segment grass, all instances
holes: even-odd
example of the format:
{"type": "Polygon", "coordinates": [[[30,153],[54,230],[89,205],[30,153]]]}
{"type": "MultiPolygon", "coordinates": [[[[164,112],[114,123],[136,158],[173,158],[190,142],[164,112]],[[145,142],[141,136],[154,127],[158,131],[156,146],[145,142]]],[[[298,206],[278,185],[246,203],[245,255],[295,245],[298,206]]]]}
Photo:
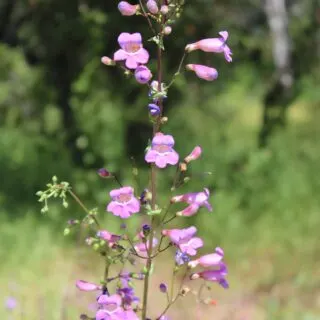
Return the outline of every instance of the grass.
{"type": "MultiPolygon", "coordinates": [[[[248,227],[240,222],[236,230],[230,221],[224,224],[225,241],[223,245],[227,254],[227,260],[230,270],[231,290],[225,291],[214,285],[211,295],[219,302],[216,307],[201,306],[202,319],[267,319],[314,320],[318,317],[320,290],[320,260],[318,240],[319,211],[309,213],[310,222],[289,225],[282,219],[266,218],[248,227]]],[[[25,217],[14,221],[3,220],[0,227],[0,249],[1,257],[0,278],[3,305],[7,297],[14,297],[18,302],[18,307],[11,312],[3,308],[0,312],[1,319],[7,319],[10,314],[12,319],[56,320],[77,319],[82,312],[88,312],[95,297],[91,294],[78,292],[74,285],[76,279],[84,279],[98,282],[104,266],[88,248],[83,247],[73,250],[68,242],[48,224],[38,221],[47,219],[41,216],[35,219],[33,214],[25,217]]],[[[171,310],[172,319],[180,319],[181,308],[185,309],[186,305],[197,308],[191,294],[171,310]]],[[[163,281],[164,273],[169,277],[170,271],[168,267],[169,260],[155,269],[154,286],[163,281]]],[[[159,308],[159,299],[166,300],[155,292],[155,309],[159,308]]],[[[188,319],[197,319],[190,316],[191,310],[182,317],[188,319]]],[[[210,236],[206,241],[210,246],[210,236]]],[[[207,219],[202,223],[208,223],[207,219]]]]}

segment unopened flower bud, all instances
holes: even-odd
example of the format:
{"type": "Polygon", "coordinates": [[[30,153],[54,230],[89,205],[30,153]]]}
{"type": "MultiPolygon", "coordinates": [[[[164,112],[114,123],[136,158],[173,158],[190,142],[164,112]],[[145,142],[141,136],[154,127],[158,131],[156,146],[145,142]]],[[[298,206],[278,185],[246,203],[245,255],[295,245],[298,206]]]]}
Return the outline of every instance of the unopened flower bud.
{"type": "Polygon", "coordinates": [[[101,62],[106,65],[108,66],[112,66],[115,65],[115,62],[110,58],[106,56],[104,56],[101,58],[101,62]]]}
{"type": "Polygon", "coordinates": [[[172,30],[173,29],[169,26],[166,26],[163,31],[164,34],[167,35],[171,34],[172,30]]]}
{"type": "Polygon", "coordinates": [[[71,226],[79,224],[79,220],[73,219],[71,219],[67,221],[67,224],[71,226]]]}
{"type": "Polygon", "coordinates": [[[104,168],[102,168],[97,171],[97,172],[100,177],[105,178],[111,177],[112,175],[109,171],[104,168]]]}
{"type": "Polygon", "coordinates": [[[190,280],[195,280],[200,278],[200,275],[198,273],[194,273],[190,275],[190,280]]]}
{"type": "Polygon", "coordinates": [[[152,78],[152,74],[150,70],[145,66],[140,66],[136,68],[135,73],[135,77],[138,83],[142,84],[146,84],[152,78]]]}
{"type": "Polygon", "coordinates": [[[160,12],[164,15],[166,15],[169,11],[169,7],[166,5],[162,5],[160,9],[160,12]]]}
{"type": "Polygon", "coordinates": [[[123,16],[130,16],[135,15],[139,7],[139,5],[132,5],[126,1],[122,1],[118,4],[118,8],[120,12],[123,16]]]}
{"type": "Polygon", "coordinates": [[[158,5],[157,4],[155,0],[148,0],[146,4],[147,7],[149,11],[153,14],[157,14],[159,11],[158,5]]]}
{"type": "Polygon", "coordinates": [[[185,163],[188,163],[199,158],[202,152],[202,150],[200,146],[196,146],[188,156],[184,158],[185,163]]]}
{"type": "Polygon", "coordinates": [[[102,289],[100,288],[102,287],[97,285],[93,283],[92,283],[82,280],[77,280],[76,282],[76,286],[79,290],[84,291],[94,291],[102,289]]]}
{"type": "Polygon", "coordinates": [[[160,115],[160,113],[161,111],[159,106],[158,105],[151,103],[153,104],[149,104],[148,107],[149,111],[151,116],[156,116],[160,115]]]}
{"type": "Polygon", "coordinates": [[[150,225],[146,224],[144,224],[142,228],[142,231],[143,235],[145,238],[150,234],[151,230],[151,229],[150,225]]]}
{"type": "Polygon", "coordinates": [[[182,163],[179,164],[180,170],[181,172],[182,170],[182,172],[187,170],[187,164],[182,162],[182,163]]]}
{"type": "Polygon", "coordinates": [[[86,244],[91,246],[94,242],[96,240],[92,237],[89,237],[85,239],[86,244]]]}
{"type": "Polygon", "coordinates": [[[167,289],[167,285],[163,283],[162,282],[159,286],[159,288],[162,293],[166,293],[168,288],[167,289]]]}
{"type": "Polygon", "coordinates": [[[194,71],[197,76],[202,79],[208,81],[212,81],[217,79],[218,77],[218,71],[214,68],[209,67],[207,66],[195,64],[188,64],[185,69],[194,71]]]}
{"type": "Polygon", "coordinates": [[[184,286],[181,290],[180,293],[183,297],[187,295],[191,290],[189,287],[184,286]]]}
{"type": "Polygon", "coordinates": [[[161,120],[161,124],[163,124],[167,123],[168,119],[168,117],[162,117],[161,120]]]}

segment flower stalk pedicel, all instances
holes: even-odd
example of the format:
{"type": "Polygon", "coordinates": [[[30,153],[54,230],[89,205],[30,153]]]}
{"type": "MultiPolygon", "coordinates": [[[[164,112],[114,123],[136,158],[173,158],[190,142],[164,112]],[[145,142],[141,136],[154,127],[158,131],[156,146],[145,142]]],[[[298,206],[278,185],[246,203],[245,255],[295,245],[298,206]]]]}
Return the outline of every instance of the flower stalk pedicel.
{"type": "MultiPolygon", "coordinates": [[[[63,234],[67,235],[80,226],[90,227],[90,233],[85,241],[103,260],[105,265],[104,272],[98,284],[80,280],[76,280],[76,287],[82,291],[93,291],[98,293],[95,315],[80,315],[84,319],[107,320],[145,320],[149,319],[170,320],[167,314],[178,299],[183,299],[190,290],[184,282],[200,279],[218,284],[225,289],[229,287],[226,277],[228,272],[224,257],[224,251],[218,246],[213,253],[198,255],[198,251],[204,246],[204,241],[197,235],[197,228],[193,226],[179,229],[170,226],[171,221],[195,215],[201,210],[213,211],[209,201],[210,193],[207,187],[202,191],[176,194],[175,190],[190,178],[185,175],[192,161],[199,159],[202,153],[202,148],[197,146],[179,162],[180,157],[175,147],[175,140],[172,135],[161,131],[163,124],[168,122],[168,117],[164,116],[164,101],[168,96],[168,92],[183,68],[193,71],[198,77],[207,81],[212,81],[218,79],[218,71],[214,68],[194,63],[185,64],[185,60],[191,51],[198,50],[215,53],[223,53],[228,62],[232,62],[232,53],[226,42],[229,36],[227,31],[219,32],[220,37],[204,39],[187,45],[175,74],[170,78],[163,74],[163,59],[165,43],[171,36],[174,21],[180,16],[185,1],[153,0],[139,0],[139,4],[132,4],[127,1],[119,1],[118,8],[123,17],[137,15],[145,18],[150,29],[152,43],[157,48],[156,68],[147,65],[150,59],[149,53],[143,46],[142,35],[138,32],[131,33],[123,32],[118,36],[119,49],[115,51],[112,59],[107,56],[101,58],[102,63],[108,66],[118,65],[145,89],[146,116],[152,124],[151,144],[146,148],[145,161],[150,169],[150,183],[141,188],[123,185],[115,174],[104,168],[98,170],[98,175],[104,179],[109,188],[110,199],[103,214],[115,215],[119,221],[118,228],[115,232],[105,229],[99,218],[100,214],[96,208],[90,209],[86,207],[67,182],[58,182],[57,177],[53,177],[52,182],[47,185],[47,190],[36,192],[43,207],[41,212],[46,213],[49,209],[48,202],[51,197],[60,198],[64,207],[68,207],[67,196],[71,196],[85,212],[83,219],[69,219],[63,234]],[[149,303],[154,287],[150,287],[150,279],[156,267],[155,258],[161,255],[165,250],[170,250],[174,267],[171,280],[157,285],[167,303],[163,310],[152,310],[149,303]],[[176,169],[176,174],[173,180],[168,206],[162,206],[157,193],[157,176],[173,165],[176,169]],[[123,223],[123,219],[134,219],[141,219],[141,226],[136,230],[131,230],[123,223]],[[138,297],[134,284],[138,281],[143,282],[143,293],[138,297]],[[186,203],[185,207],[178,212],[176,203],[186,203]],[[180,281],[180,286],[177,286],[178,274],[183,274],[180,281]],[[135,271],[130,271],[131,265],[135,265],[135,271]],[[114,188],[116,182],[120,187],[114,188]]],[[[181,140],[177,138],[177,146],[181,145],[181,140]]],[[[209,296],[206,301],[215,301],[209,296]]]]}

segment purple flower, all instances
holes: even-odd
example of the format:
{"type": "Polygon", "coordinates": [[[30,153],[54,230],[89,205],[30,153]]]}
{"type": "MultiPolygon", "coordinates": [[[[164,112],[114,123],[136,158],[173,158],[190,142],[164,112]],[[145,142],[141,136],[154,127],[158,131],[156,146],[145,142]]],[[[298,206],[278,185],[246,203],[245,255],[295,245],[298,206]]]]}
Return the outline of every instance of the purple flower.
{"type": "Polygon", "coordinates": [[[120,12],[123,16],[130,16],[135,15],[139,7],[139,5],[132,5],[126,1],[122,1],[118,4],[118,8],[120,12]]]}
{"type": "Polygon", "coordinates": [[[208,189],[206,188],[205,187],[203,192],[191,193],[189,193],[181,195],[174,196],[171,200],[171,202],[175,203],[176,202],[185,202],[189,204],[189,206],[185,208],[185,209],[181,211],[176,213],[178,216],[190,216],[194,215],[198,211],[201,206],[206,206],[209,211],[212,211],[212,208],[208,200],[210,194],[208,189]]]}
{"type": "Polygon", "coordinates": [[[153,14],[157,14],[159,10],[159,9],[155,0],[148,0],[146,4],[147,7],[149,11],[153,14]]]}
{"type": "Polygon", "coordinates": [[[228,38],[228,32],[226,31],[222,31],[218,34],[222,37],[216,38],[210,38],[201,40],[195,43],[189,44],[185,48],[187,52],[190,52],[198,49],[207,52],[221,53],[223,52],[227,61],[230,62],[232,61],[232,56],[231,58],[232,53],[230,48],[227,46],[226,42],[228,38]]]}
{"type": "Polygon", "coordinates": [[[179,250],[177,250],[175,256],[175,261],[177,265],[182,265],[189,262],[190,261],[190,257],[185,253],[184,253],[179,250]]]}
{"type": "Polygon", "coordinates": [[[5,302],[5,305],[6,309],[11,310],[12,310],[16,308],[18,303],[17,304],[17,300],[13,297],[8,297],[5,302]]]}
{"type": "Polygon", "coordinates": [[[196,64],[189,64],[187,65],[186,66],[187,70],[191,70],[195,72],[198,77],[207,81],[212,81],[217,79],[218,77],[218,71],[214,68],[209,67],[207,66],[196,64]]]}
{"type": "Polygon", "coordinates": [[[153,103],[152,103],[148,105],[149,113],[150,111],[151,116],[156,116],[160,115],[161,111],[159,106],[153,103]]]}
{"type": "Polygon", "coordinates": [[[134,213],[136,213],[140,211],[140,203],[137,198],[134,197],[134,189],[131,187],[127,186],[119,189],[111,190],[110,194],[112,201],[108,204],[107,209],[108,212],[112,212],[114,215],[124,219],[128,218],[134,213]]]}
{"type": "Polygon", "coordinates": [[[121,48],[114,53],[114,61],[121,61],[125,60],[125,64],[127,68],[132,69],[136,69],[139,64],[146,64],[149,59],[149,53],[143,47],[142,42],[142,38],[140,33],[132,33],[134,34],[126,33],[121,33],[118,38],[118,42],[121,48]]]}
{"type": "Polygon", "coordinates": [[[116,294],[114,295],[109,296],[105,294],[99,296],[98,300],[98,304],[101,305],[101,309],[98,310],[96,314],[96,320],[108,320],[125,319],[123,314],[124,312],[123,308],[121,307],[122,301],[121,296],[116,294]]]}
{"type": "Polygon", "coordinates": [[[128,286],[124,286],[126,287],[119,288],[117,291],[117,295],[118,294],[122,297],[122,301],[125,307],[127,308],[133,304],[133,303],[137,303],[139,302],[139,298],[136,296],[133,288],[128,286]]]}
{"type": "Polygon", "coordinates": [[[162,234],[169,237],[172,243],[176,245],[180,250],[183,253],[185,253],[191,256],[192,256],[196,255],[197,251],[197,249],[203,246],[203,242],[201,238],[197,237],[194,237],[197,231],[196,227],[192,226],[191,227],[183,229],[166,229],[162,231],[162,234]]]}
{"type": "Polygon", "coordinates": [[[135,77],[138,83],[143,84],[144,84],[148,83],[151,78],[152,78],[152,74],[150,70],[145,66],[138,66],[135,71],[135,77]]]}
{"type": "Polygon", "coordinates": [[[157,132],[153,138],[151,148],[147,152],[145,156],[145,161],[149,163],[155,163],[157,167],[161,168],[165,168],[168,164],[173,165],[177,164],[179,160],[179,156],[177,152],[173,149],[174,143],[174,138],[170,135],[165,135],[161,132],[157,132]]]}

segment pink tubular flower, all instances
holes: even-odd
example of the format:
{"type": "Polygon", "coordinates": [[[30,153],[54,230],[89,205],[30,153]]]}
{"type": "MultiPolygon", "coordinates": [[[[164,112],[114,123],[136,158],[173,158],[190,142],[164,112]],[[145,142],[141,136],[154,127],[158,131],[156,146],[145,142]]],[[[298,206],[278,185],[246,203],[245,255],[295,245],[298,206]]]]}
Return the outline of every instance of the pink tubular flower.
{"type": "Polygon", "coordinates": [[[108,242],[109,247],[112,247],[114,244],[120,240],[121,240],[121,236],[117,235],[111,233],[106,230],[99,230],[97,233],[97,237],[98,237],[108,242]]]}
{"type": "Polygon", "coordinates": [[[102,287],[97,285],[93,283],[87,282],[83,280],[77,280],[76,282],[76,286],[79,290],[84,291],[92,291],[101,290],[102,287]]]}
{"type": "Polygon", "coordinates": [[[185,156],[184,162],[188,163],[199,158],[201,156],[202,152],[202,150],[200,146],[196,146],[192,151],[186,158],[185,156]]]}
{"type": "Polygon", "coordinates": [[[144,84],[148,83],[151,78],[152,78],[152,74],[150,70],[145,66],[138,66],[135,71],[135,78],[139,84],[144,84]]]}
{"type": "Polygon", "coordinates": [[[140,33],[132,33],[134,34],[126,33],[121,33],[118,38],[118,42],[121,48],[114,53],[114,61],[120,61],[125,60],[125,64],[127,68],[132,69],[136,69],[139,64],[146,64],[149,59],[149,53],[143,48],[142,43],[142,38],[140,33]]]}
{"type": "Polygon", "coordinates": [[[120,12],[123,16],[130,16],[135,15],[139,7],[139,5],[132,5],[126,1],[122,1],[118,4],[118,8],[120,12]]]}
{"type": "Polygon", "coordinates": [[[226,59],[228,63],[232,61],[232,56],[231,58],[232,53],[230,48],[227,46],[226,42],[228,38],[228,32],[226,31],[222,31],[218,34],[222,37],[216,38],[212,38],[204,39],[194,43],[190,44],[187,45],[185,49],[188,53],[189,52],[196,50],[201,50],[206,52],[221,53],[223,52],[226,59]]]}
{"type": "Polygon", "coordinates": [[[206,270],[201,272],[195,273],[193,273],[190,277],[191,281],[196,279],[201,278],[208,281],[214,282],[218,282],[222,287],[227,288],[229,287],[227,280],[225,278],[228,272],[227,269],[226,265],[224,263],[220,263],[220,268],[216,270],[206,270]]]}
{"type": "Polygon", "coordinates": [[[155,163],[157,167],[161,168],[165,168],[168,164],[173,165],[177,164],[179,160],[179,156],[177,152],[173,149],[174,143],[174,138],[170,135],[165,135],[159,132],[153,137],[151,148],[147,152],[145,156],[145,161],[149,163],[155,163]]]}
{"type": "Polygon", "coordinates": [[[181,202],[185,202],[189,204],[185,209],[176,213],[177,216],[191,216],[197,213],[197,212],[201,206],[206,206],[209,211],[212,211],[212,208],[208,200],[210,194],[208,189],[206,188],[205,187],[203,192],[191,193],[189,193],[181,195],[174,196],[171,200],[172,203],[181,202]]]}
{"type": "Polygon", "coordinates": [[[198,77],[207,81],[212,81],[217,79],[218,77],[218,71],[214,68],[209,67],[207,66],[196,64],[190,64],[186,65],[187,70],[191,70],[195,72],[195,73],[198,77]]]}
{"type": "Polygon", "coordinates": [[[166,229],[162,231],[162,234],[169,237],[172,243],[176,245],[180,249],[182,253],[185,253],[191,256],[192,256],[196,255],[197,251],[196,250],[201,247],[203,246],[203,242],[201,238],[197,237],[194,237],[197,231],[196,227],[192,226],[191,227],[183,229],[166,229]]]}
{"type": "Polygon", "coordinates": [[[219,247],[217,247],[214,253],[205,255],[195,260],[189,262],[188,265],[189,267],[193,268],[199,265],[203,267],[209,267],[216,266],[220,265],[222,260],[224,256],[224,254],[223,250],[219,247]]]}
{"type": "Polygon", "coordinates": [[[140,203],[137,198],[134,197],[134,191],[132,187],[127,186],[119,189],[111,190],[110,194],[112,201],[108,204],[107,209],[108,212],[112,212],[115,216],[118,216],[123,219],[128,218],[134,213],[136,213],[140,211],[140,203]]]}
{"type": "Polygon", "coordinates": [[[155,14],[157,14],[159,10],[158,6],[155,0],[148,0],[146,4],[147,7],[150,12],[150,13],[155,14]]]}

